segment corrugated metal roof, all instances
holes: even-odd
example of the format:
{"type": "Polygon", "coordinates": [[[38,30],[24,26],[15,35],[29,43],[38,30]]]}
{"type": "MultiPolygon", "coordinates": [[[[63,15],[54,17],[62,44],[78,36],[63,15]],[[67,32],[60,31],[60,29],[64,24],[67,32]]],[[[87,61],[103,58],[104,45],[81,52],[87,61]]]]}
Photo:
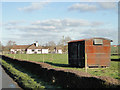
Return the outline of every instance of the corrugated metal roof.
{"type": "Polygon", "coordinates": [[[94,38],[90,38],[77,40],[73,40],[68,42],[68,43],[75,42],[83,41],[93,39],[103,39],[110,40],[112,43],[112,40],[106,38],[96,37],[94,38]]]}

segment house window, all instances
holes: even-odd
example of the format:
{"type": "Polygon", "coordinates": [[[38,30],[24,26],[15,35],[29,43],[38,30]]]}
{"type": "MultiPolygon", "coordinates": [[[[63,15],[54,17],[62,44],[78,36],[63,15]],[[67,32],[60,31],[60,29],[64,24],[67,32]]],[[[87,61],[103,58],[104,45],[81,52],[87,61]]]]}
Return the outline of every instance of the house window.
{"type": "Polygon", "coordinates": [[[42,50],[39,49],[38,51],[40,52],[42,50]]]}
{"type": "Polygon", "coordinates": [[[34,52],[34,49],[32,49],[32,52],[34,52]]]}
{"type": "Polygon", "coordinates": [[[101,39],[94,39],[93,41],[93,45],[102,45],[103,44],[103,40],[101,39]]]}

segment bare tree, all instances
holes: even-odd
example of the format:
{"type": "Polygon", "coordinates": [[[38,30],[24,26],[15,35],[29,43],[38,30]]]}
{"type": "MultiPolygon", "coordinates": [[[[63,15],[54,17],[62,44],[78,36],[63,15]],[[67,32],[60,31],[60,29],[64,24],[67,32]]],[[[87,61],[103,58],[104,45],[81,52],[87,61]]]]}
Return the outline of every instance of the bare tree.
{"type": "Polygon", "coordinates": [[[62,38],[58,43],[59,46],[63,46],[67,45],[68,42],[72,40],[69,36],[65,37],[63,36],[62,38]]]}
{"type": "Polygon", "coordinates": [[[48,44],[48,46],[56,46],[55,42],[53,41],[49,41],[48,44]]]}
{"type": "Polygon", "coordinates": [[[63,52],[66,52],[68,49],[68,42],[72,40],[69,36],[65,37],[63,36],[61,40],[59,41],[57,46],[60,46],[62,48],[63,52]]]}
{"type": "Polygon", "coordinates": [[[53,51],[56,45],[54,41],[49,41],[47,44],[51,52],[52,51],[53,51]]]}
{"type": "Polygon", "coordinates": [[[58,46],[64,46],[64,36],[62,36],[62,39],[58,42],[58,46]]]}
{"type": "Polygon", "coordinates": [[[73,40],[68,36],[66,37],[65,37],[64,41],[65,45],[67,45],[69,41],[73,40]]]}
{"type": "Polygon", "coordinates": [[[4,50],[7,51],[8,51],[13,47],[11,46],[16,45],[16,42],[15,41],[11,41],[11,40],[7,42],[7,45],[6,45],[4,50]]]}

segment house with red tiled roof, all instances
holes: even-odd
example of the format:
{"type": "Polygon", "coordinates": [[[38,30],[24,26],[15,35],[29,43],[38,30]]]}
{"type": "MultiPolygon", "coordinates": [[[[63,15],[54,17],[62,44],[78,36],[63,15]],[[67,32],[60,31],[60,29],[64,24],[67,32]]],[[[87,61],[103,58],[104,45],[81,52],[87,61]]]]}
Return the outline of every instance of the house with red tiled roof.
{"type": "Polygon", "coordinates": [[[48,52],[48,48],[44,48],[44,47],[38,45],[38,42],[37,42],[35,43],[34,43],[30,45],[14,45],[10,50],[10,52],[15,54],[19,52],[21,53],[32,54],[47,54],[48,52]]]}

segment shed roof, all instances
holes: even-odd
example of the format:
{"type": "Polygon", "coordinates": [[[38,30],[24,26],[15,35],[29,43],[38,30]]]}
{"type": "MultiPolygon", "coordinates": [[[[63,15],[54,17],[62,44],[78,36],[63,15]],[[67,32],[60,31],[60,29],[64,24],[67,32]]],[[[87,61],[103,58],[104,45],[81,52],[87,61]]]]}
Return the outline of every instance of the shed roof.
{"type": "Polygon", "coordinates": [[[75,42],[83,41],[93,39],[101,39],[110,40],[112,43],[112,40],[106,38],[96,37],[94,38],[90,38],[77,40],[73,40],[68,42],[68,43],[75,42]]]}

